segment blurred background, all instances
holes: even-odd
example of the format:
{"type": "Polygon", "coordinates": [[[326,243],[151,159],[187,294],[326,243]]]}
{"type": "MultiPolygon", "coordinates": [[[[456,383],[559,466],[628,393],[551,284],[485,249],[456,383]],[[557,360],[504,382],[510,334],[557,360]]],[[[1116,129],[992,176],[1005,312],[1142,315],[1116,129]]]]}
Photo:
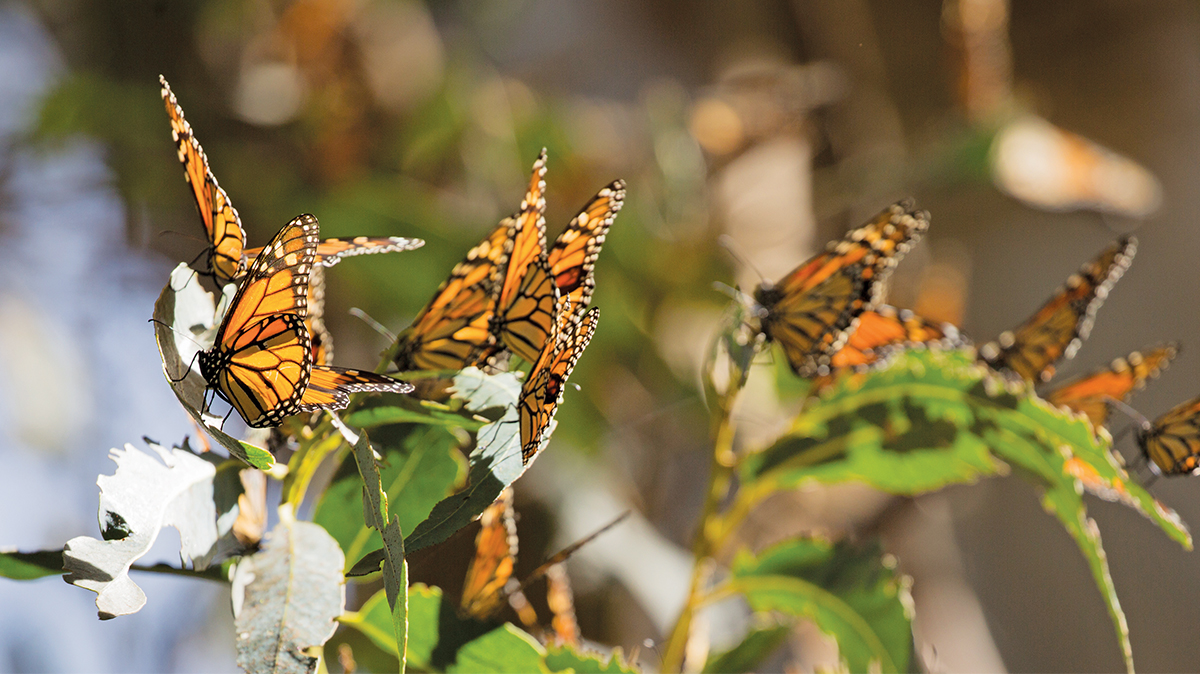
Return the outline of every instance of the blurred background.
{"type": "MultiPolygon", "coordinates": [[[[1198,254],[1200,194],[1200,24],[1195,3],[1179,1],[840,0],[716,2],[604,0],[504,0],[492,2],[389,0],[11,1],[0,3],[0,512],[0,546],[33,550],[96,532],[96,475],[114,471],[106,450],[147,436],[169,444],[195,433],[164,382],[147,317],[171,267],[200,253],[202,229],[174,151],[156,77],[165,74],[256,247],[299,212],[316,213],[324,234],[421,236],[428,244],[416,252],[356,259],[329,271],[327,316],[340,366],[372,367],[387,341],[346,310],[358,306],[394,332],[404,328],[464,252],[517,207],[538,149],[549,148],[547,231],[553,237],[596,190],[617,177],[628,181],[628,197],[596,268],[600,328],[574,375],[551,448],[517,486],[522,550],[517,575],[627,507],[638,515],[571,559],[582,633],[601,643],[639,649],[648,668],[678,611],[691,570],[687,548],[701,503],[711,448],[698,368],[728,298],[711,287],[779,278],[820,246],[900,197],[932,212],[932,229],[895,274],[890,302],[960,326],[980,344],[1024,320],[1074,271],[1121,233],[1137,232],[1139,256],[1100,312],[1093,335],[1059,377],[1082,373],[1154,342],[1182,339],[1182,356],[1132,404],[1151,418],[1200,390],[1198,254]],[[744,265],[715,243],[729,234],[744,265]]],[[[1112,626],[1081,554],[1026,482],[1001,477],[911,500],[843,486],[773,499],[742,535],[754,547],[806,529],[880,535],[914,582],[918,659],[927,671],[1115,671],[1123,667],[1112,626]]],[[[150,603],[137,615],[99,623],[92,595],[58,581],[0,582],[0,671],[236,671],[228,596],[214,583],[141,575],[150,603]]],[[[1191,671],[1200,663],[1200,565],[1137,513],[1092,499],[1141,671],[1191,671]]],[[[741,402],[739,444],[754,449],[778,434],[798,405],[796,385],[780,359],[762,359],[741,402]]],[[[457,591],[473,545],[470,531],[414,563],[413,577],[457,591]]],[[[814,631],[799,630],[771,667],[790,670],[829,667],[831,650],[814,631]]],[[[1185,478],[1158,480],[1152,492],[1189,522],[1200,523],[1200,486],[1185,478]]],[[[746,619],[733,605],[706,617],[714,650],[731,644],[746,619]]],[[[150,555],[178,564],[168,540],[150,555]]]]}

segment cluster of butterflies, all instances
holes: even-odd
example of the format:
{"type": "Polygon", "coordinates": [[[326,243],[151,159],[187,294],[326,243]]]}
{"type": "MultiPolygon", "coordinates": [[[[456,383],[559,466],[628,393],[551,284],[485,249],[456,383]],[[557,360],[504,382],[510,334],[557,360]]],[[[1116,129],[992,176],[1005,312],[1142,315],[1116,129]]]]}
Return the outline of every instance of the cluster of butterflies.
{"type": "MultiPolygon", "coordinates": [[[[595,332],[599,309],[588,307],[595,287],[594,268],[608,231],[624,202],[625,184],[618,179],[601,189],[575,216],[551,246],[547,246],[544,221],[546,154],[544,148],[534,165],[528,189],[517,213],[505,219],[457,265],[392,348],[397,369],[436,376],[475,366],[498,370],[512,355],[532,366],[518,401],[522,460],[527,466],[544,446],[571,371],[595,332]]],[[[333,340],[323,323],[324,271],[349,256],[411,250],[425,244],[418,239],[396,237],[320,239],[317,218],[306,214],[293,219],[262,249],[249,249],[237,210],[213,175],[207,159],[166,80],[159,77],[178,156],[194,196],[207,236],[207,272],[219,285],[238,284],[212,348],[198,354],[199,370],[210,388],[233,406],[251,427],[274,427],[297,413],[346,408],[351,392],[412,392],[412,385],[384,375],[332,366],[333,340]]],[[[537,627],[537,616],[513,578],[517,544],[511,486],[482,515],[476,555],[468,570],[459,614],[481,620],[492,618],[507,601],[526,625],[537,627]]],[[[554,556],[524,581],[546,577],[555,639],[572,645],[578,641],[571,590],[562,561],[600,531],[554,556]]]]}
{"type": "MultiPolygon", "coordinates": [[[[507,218],[458,264],[393,348],[399,371],[457,371],[472,365],[497,369],[511,353],[532,366],[518,401],[523,463],[528,464],[543,447],[570,374],[597,327],[598,308],[587,309],[595,286],[594,267],[609,228],[625,200],[624,182],[617,180],[600,190],[571,221],[551,247],[547,247],[544,222],[546,151],[535,162],[529,187],[517,214],[507,218]]],[[[251,427],[273,427],[297,413],[345,408],[352,392],[412,392],[412,385],[387,376],[329,365],[334,343],[323,322],[324,270],[349,256],[410,250],[424,245],[420,239],[355,237],[320,240],[317,219],[309,214],[294,218],[262,249],[249,249],[237,210],[213,175],[207,159],[166,80],[159,77],[178,155],[196,202],[208,240],[207,271],[218,284],[236,283],[237,289],[211,349],[199,353],[199,368],[210,389],[233,406],[251,427]]]]}
{"type": "MultiPolygon", "coordinates": [[[[970,347],[970,342],[954,325],[926,320],[910,311],[881,304],[890,271],[929,228],[929,216],[906,201],[892,205],[863,225],[827,245],[826,250],[797,267],[778,283],[764,283],[755,288],[753,314],[766,341],[779,343],[794,373],[826,385],[841,371],[879,365],[901,350],[919,346],[946,348],[970,347]]],[[[1136,251],[1136,238],[1125,235],[1075,272],[1029,320],[976,350],[980,361],[997,372],[1038,385],[1049,382],[1060,362],[1072,358],[1090,332],[1099,306],[1131,263],[1136,251]]],[[[1178,343],[1167,343],[1134,352],[1106,367],[1053,388],[1043,396],[1050,403],[1086,415],[1097,429],[1107,424],[1111,404],[1124,404],[1132,394],[1158,375],[1178,353],[1178,343]]],[[[1136,440],[1154,472],[1170,475],[1193,474],[1200,468],[1200,400],[1199,396],[1176,406],[1153,422],[1142,420],[1136,440]]]]}

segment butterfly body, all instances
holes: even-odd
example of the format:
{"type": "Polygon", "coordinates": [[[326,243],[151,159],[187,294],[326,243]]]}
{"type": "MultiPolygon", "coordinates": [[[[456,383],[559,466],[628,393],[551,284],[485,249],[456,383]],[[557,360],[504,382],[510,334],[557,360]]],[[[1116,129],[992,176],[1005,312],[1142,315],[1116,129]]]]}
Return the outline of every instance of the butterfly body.
{"type": "Polygon", "coordinates": [[[318,240],[317,218],[304,214],[290,221],[250,264],[219,327],[213,347],[199,354],[200,373],[219,396],[232,404],[250,427],[271,427],[300,412],[340,409],[348,405],[349,393],[362,391],[408,393],[412,386],[381,375],[323,365],[313,365],[314,354],[310,334],[306,324],[309,281],[318,240]]]}
{"type": "Polygon", "coordinates": [[[768,339],[781,345],[792,369],[804,378],[828,373],[832,357],[843,347],[862,313],[873,308],[877,302],[888,274],[901,257],[917,242],[928,228],[928,214],[912,210],[910,202],[900,202],[884,210],[867,223],[828,245],[826,251],[803,263],[777,283],[763,283],[753,291],[761,328],[768,339]]]}

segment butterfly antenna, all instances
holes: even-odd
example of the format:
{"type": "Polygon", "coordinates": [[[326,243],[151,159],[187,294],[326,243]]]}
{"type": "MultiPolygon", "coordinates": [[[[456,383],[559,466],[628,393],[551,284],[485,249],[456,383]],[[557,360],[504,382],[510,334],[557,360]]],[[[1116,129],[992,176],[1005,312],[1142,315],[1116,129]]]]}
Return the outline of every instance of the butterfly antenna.
{"type": "Polygon", "coordinates": [[[548,559],[531,573],[517,588],[517,592],[523,591],[528,585],[545,574],[547,569],[564,561],[580,548],[623,521],[631,515],[632,511],[626,511],[612,521],[590,534],[570,545],[548,559]]]}
{"type": "Polygon", "coordinates": [[[1120,410],[1136,422],[1144,430],[1148,430],[1152,427],[1152,423],[1146,417],[1123,401],[1109,396],[1105,396],[1106,402],[1115,408],[1120,410]]]}
{"type": "Polygon", "coordinates": [[[363,321],[381,335],[387,339],[389,343],[395,343],[398,337],[392,333],[380,323],[374,319],[362,309],[355,307],[349,308],[349,313],[363,321]]]}
{"type": "Polygon", "coordinates": [[[734,239],[729,234],[723,234],[718,237],[718,244],[723,248],[736,260],[744,266],[748,268],[758,276],[761,282],[766,283],[765,277],[755,265],[750,261],[748,257],[741,252],[739,247],[734,239]]]}
{"type": "Polygon", "coordinates": [[[171,235],[190,240],[203,243],[207,246],[209,242],[205,239],[196,235],[178,232],[173,230],[162,230],[158,232],[158,237],[164,237],[168,235],[171,235]]]}

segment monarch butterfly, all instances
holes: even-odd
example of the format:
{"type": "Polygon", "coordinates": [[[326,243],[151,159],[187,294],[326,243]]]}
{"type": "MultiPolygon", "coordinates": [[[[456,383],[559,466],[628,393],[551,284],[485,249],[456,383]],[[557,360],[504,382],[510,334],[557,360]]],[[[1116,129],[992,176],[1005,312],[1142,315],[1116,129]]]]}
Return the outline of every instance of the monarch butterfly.
{"type": "Polygon", "coordinates": [[[921,237],[929,226],[928,213],[912,210],[912,203],[904,200],[887,208],[862,226],[847,233],[843,238],[829,243],[825,251],[802,264],[776,284],[765,282],[755,289],[754,297],[761,320],[761,329],[768,339],[780,343],[793,370],[802,377],[828,374],[832,357],[845,345],[861,314],[873,307],[889,271],[921,237]]]}
{"type": "Polygon", "coordinates": [[[1106,424],[1109,413],[1108,400],[1126,401],[1134,392],[1143,388],[1148,380],[1155,378],[1164,370],[1178,353],[1179,345],[1173,342],[1154,347],[1144,352],[1134,351],[1125,357],[1114,360],[1110,366],[1072,380],[1050,391],[1045,397],[1048,402],[1086,415],[1097,429],[1106,424]]]}
{"type": "Polygon", "coordinates": [[[196,138],[165,78],[160,75],[161,93],[170,120],[173,139],[177,146],[178,159],[183,164],[186,179],[190,186],[202,219],[209,245],[209,267],[216,281],[222,286],[232,281],[243,272],[243,252],[245,236],[237,210],[232,206],[226,192],[220,187],[210,169],[206,155],[196,138]]]}
{"type": "Polygon", "coordinates": [[[1113,286],[1129,266],[1136,252],[1137,238],[1125,235],[1103,251],[1093,260],[1084,265],[1031,317],[1015,330],[1002,333],[995,341],[985,344],[979,351],[980,358],[994,369],[1013,372],[1026,381],[1045,382],[1053,376],[1057,361],[1072,358],[1090,332],[1096,313],[1113,286]]]}
{"type": "Polygon", "coordinates": [[[519,590],[513,576],[518,547],[518,540],[513,505],[513,489],[507,486],[500,494],[496,501],[483,512],[479,519],[481,528],[476,537],[476,553],[468,569],[464,583],[458,612],[460,616],[482,620],[487,619],[498,612],[506,599],[514,606],[523,622],[529,625],[537,625],[536,614],[519,590]]]}
{"type": "Polygon", "coordinates": [[[599,309],[593,308],[584,314],[571,313],[569,298],[563,298],[557,303],[553,329],[532,368],[522,388],[518,403],[519,423],[523,465],[529,466],[548,438],[552,421],[563,396],[566,383],[580,356],[593,335],[598,321],[599,309]]]}
{"type": "Polygon", "coordinates": [[[594,267],[608,231],[622,207],[625,196],[625,184],[623,180],[616,180],[603,188],[589,201],[567,225],[547,254],[547,263],[560,295],[568,296],[576,310],[582,312],[589,306],[595,286],[594,267]]]}
{"type": "Polygon", "coordinates": [[[566,570],[565,563],[557,563],[547,568],[545,573],[547,584],[547,604],[552,613],[551,627],[555,635],[556,644],[579,645],[579,628],[576,616],[573,591],[566,570]]]}
{"type": "Polygon", "coordinates": [[[481,242],[470,250],[462,261],[454,267],[448,279],[439,286],[430,302],[422,309],[409,327],[398,336],[395,363],[400,370],[457,370],[479,362],[492,342],[488,326],[494,302],[492,276],[497,261],[502,254],[509,227],[507,218],[481,242]]]}
{"type": "Polygon", "coordinates": [[[1162,474],[1169,475],[1197,474],[1200,470],[1200,396],[1180,404],[1150,423],[1144,423],[1137,437],[1138,443],[1144,454],[1162,474]]]}
{"type": "MultiPolygon", "coordinates": [[[[244,249],[246,237],[238,213],[212,173],[205,153],[184,116],[182,109],[164,77],[160,75],[161,94],[170,120],[173,139],[177,145],[177,155],[185,170],[185,177],[192,189],[209,244],[209,269],[216,281],[222,286],[241,277],[251,262],[261,253],[262,249],[244,249]]],[[[355,237],[329,239],[318,243],[313,264],[331,267],[348,256],[412,250],[425,244],[421,239],[397,237],[355,237]]]]}
{"type": "Polygon", "coordinates": [[[829,365],[832,370],[870,365],[893,351],[916,345],[935,345],[946,348],[962,346],[969,342],[952,324],[932,322],[906,309],[898,309],[889,305],[881,305],[861,314],[856,329],[849,337],[844,347],[833,355],[829,365]]]}
{"type": "Polygon", "coordinates": [[[534,164],[529,186],[519,211],[510,220],[502,254],[493,271],[493,282],[496,294],[495,307],[489,323],[489,331],[499,343],[529,363],[535,362],[553,328],[559,292],[548,262],[543,213],[545,208],[544,183],[547,153],[544,148],[534,164]]]}
{"type": "Polygon", "coordinates": [[[214,347],[199,354],[200,372],[211,388],[233,405],[251,427],[277,426],[284,418],[302,412],[345,408],[351,391],[408,393],[413,386],[377,374],[326,366],[314,366],[311,340],[305,324],[309,275],[318,237],[318,220],[308,214],[296,217],[277,234],[249,268],[217,332],[214,347]]]}

